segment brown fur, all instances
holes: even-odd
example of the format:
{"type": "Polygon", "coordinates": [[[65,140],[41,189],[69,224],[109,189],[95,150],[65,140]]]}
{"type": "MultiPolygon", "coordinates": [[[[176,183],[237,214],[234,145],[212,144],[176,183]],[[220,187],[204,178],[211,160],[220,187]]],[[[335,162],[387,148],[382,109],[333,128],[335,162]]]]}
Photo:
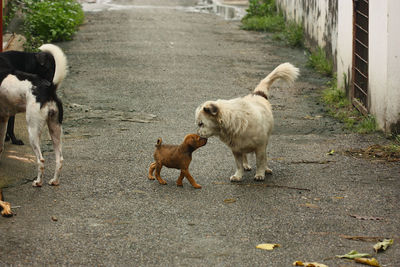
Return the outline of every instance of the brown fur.
{"type": "Polygon", "coordinates": [[[180,176],[176,182],[177,186],[183,186],[182,181],[185,176],[194,188],[199,189],[201,188],[201,185],[197,184],[193,177],[190,174],[188,169],[192,158],[192,153],[197,149],[203,146],[207,143],[207,138],[202,138],[196,134],[189,134],[186,135],[182,144],[178,145],[172,145],[162,144],[162,140],[160,137],[157,141],[156,148],[154,154],[154,158],[155,162],[151,163],[148,177],[151,181],[157,178],[160,184],[167,184],[166,181],[161,178],[160,174],[162,166],[165,166],[169,168],[173,168],[181,170],[180,176]],[[155,177],[152,175],[155,169],[155,177]]]}
{"type": "Polygon", "coordinates": [[[6,202],[3,201],[3,198],[1,188],[0,190],[0,207],[2,208],[1,215],[7,217],[12,216],[13,214],[11,210],[11,206],[10,203],[6,202]]]}

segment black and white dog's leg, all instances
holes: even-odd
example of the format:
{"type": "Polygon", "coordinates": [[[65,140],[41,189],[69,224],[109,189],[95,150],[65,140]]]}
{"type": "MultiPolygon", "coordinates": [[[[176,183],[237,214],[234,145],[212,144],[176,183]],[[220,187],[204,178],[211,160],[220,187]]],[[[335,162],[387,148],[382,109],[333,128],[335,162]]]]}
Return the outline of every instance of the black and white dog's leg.
{"type": "Polygon", "coordinates": [[[8,117],[0,117],[0,157],[4,149],[4,143],[6,134],[7,126],[8,117]]]}
{"type": "Polygon", "coordinates": [[[47,113],[44,109],[40,109],[40,103],[28,103],[26,110],[26,117],[30,143],[37,160],[38,168],[38,172],[37,179],[33,181],[32,186],[38,187],[42,186],[44,174],[44,159],[41,152],[40,145],[40,138],[43,127],[45,125],[47,117],[47,113]]]}
{"type": "Polygon", "coordinates": [[[23,141],[19,139],[16,138],[14,131],[15,116],[11,116],[8,121],[6,137],[6,141],[9,141],[7,140],[11,139],[12,144],[19,145],[24,145],[23,141]]]}
{"type": "Polygon", "coordinates": [[[59,178],[61,171],[63,162],[62,147],[62,126],[60,122],[58,121],[57,114],[51,113],[51,111],[47,122],[49,130],[49,131],[53,144],[55,155],[56,164],[54,176],[49,182],[50,185],[54,185],[55,186],[59,185],[59,178]]]}
{"type": "Polygon", "coordinates": [[[235,159],[236,167],[236,171],[234,175],[230,177],[230,181],[235,182],[241,181],[244,173],[243,162],[243,158],[244,154],[239,152],[233,152],[233,153],[235,159]]]}

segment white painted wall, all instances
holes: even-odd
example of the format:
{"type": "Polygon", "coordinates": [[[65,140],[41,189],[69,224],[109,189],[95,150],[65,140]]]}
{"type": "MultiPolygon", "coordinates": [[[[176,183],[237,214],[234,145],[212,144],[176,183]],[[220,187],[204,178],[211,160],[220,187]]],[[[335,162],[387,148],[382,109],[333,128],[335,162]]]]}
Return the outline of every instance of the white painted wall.
{"type": "Polygon", "coordinates": [[[336,65],[337,41],[337,9],[336,0],[275,0],[278,7],[285,15],[287,19],[296,21],[298,24],[302,24],[304,28],[306,37],[307,45],[311,47],[321,47],[325,49],[328,55],[333,59],[336,65]]]}
{"type": "MultiPolygon", "coordinates": [[[[400,0],[370,0],[369,15],[369,103],[370,113],[376,117],[379,127],[387,132],[394,130],[393,126],[397,124],[397,130],[400,131],[400,18],[400,0]]],[[[339,88],[346,88],[348,94],[352,71],[353,35],[353,0],[276,0],[277,5],[284,13],[288,19],[294,20],[304,26],[309,45],[314,46],[327,47],[335,60],[339,88]],[[337,10],[333,9],[337,2],[337,10]]]]}
{"type": "Polygon", "coordinates": [[[396,0],[370,0],[370,9],[369,20],[369,81],[370,103],[370,112],[375,116],[380,127],[387,132],[393,130],[394,124],[399,123],[400,128],[400,37],[399,33],[400,25],[400,18],[398,15],[400,11],[400,1],[396,0]]]}
{"type": "Polygon", "coordinates": [[[373,0],[369,2],[369,60],[369,83],[370,113],[374,114],[381,129],[385,129],[385,123],[387,100],[387,82],[388,78],[387,74],[388,49],[387,51],[388,43],[388,22],[387,18],[388,10],[387,0],[373,0]]]}
{"type": "Polygon", "coordinates": [[[348,0],[338,0],[338,6],[337,43],[337,76],[338,84],[339,88],[345,88],[348,93],[349,89],[352,70],[351,68],[352,64],[352,46],[353,30],[352,26],[353,16],[353,6],[352,1],[348,0]]]}

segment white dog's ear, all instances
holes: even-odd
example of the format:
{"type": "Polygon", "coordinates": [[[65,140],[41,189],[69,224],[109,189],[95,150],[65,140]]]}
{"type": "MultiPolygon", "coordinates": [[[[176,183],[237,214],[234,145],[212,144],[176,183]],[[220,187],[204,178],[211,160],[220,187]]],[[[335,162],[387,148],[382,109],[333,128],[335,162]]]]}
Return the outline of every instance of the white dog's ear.
{"type": "Polygon", "coordinates": [[[217,106],[216,105],[211,103],[212,104],[209,104],[203,107],[203,110],[204,112],[209,114],[215,116],[218,114],[219,110],[217,106]]]}

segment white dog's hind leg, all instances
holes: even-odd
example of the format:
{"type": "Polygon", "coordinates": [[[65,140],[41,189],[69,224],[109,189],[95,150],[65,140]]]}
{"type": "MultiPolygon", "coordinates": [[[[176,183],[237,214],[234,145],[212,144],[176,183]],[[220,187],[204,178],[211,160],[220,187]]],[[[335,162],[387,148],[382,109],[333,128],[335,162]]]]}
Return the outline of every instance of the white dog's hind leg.
{"type": "Polygon", "coordinates": [[[5,135],[6,137],[7,126],[8,118],[0,118],[0,157],[4,149],[5,135]]]}
{"type": "Polygon", "coordinates": [[[244,153],[243,156],[243,167],[245,171],[250,171],[252,169],[250,165],[248,163],[248,157],[247,159],[248,154],[244,153]]]}
{"type": "Polygon", "coordinates": [[[265,177],[265,173],[268,169],[271,173],[272,172],[267,166],[266,147],[267,146],[261,146],[255,151],[256,157],[256,162],[257,168],[255,176],[255,180],[262,181],[263,181],[265,177]]]}
{"type": "Polygon", "coordinates": [[[235,159],[236,167],[237,168],[236,173],[232,176],[230,177],[230,181],[233,182],[237,182],[242,180],[243,175],[244,171],[243,166],[243,157],[244,155],[242,153],[234,152],[233,153],[235,159]]]}
{"type": "Polygon", "coordinates": [[[60,123],[58,123],[58,119],[54,117],[52,117],[48,119],[48,126],[50,135],[52,140],[55,153],[56,166],[55,169],[54,177],[49,182],[50,185],[54,185],[55,186],[59,185],[59,177],[62,167],[63,160],[62,149],[62,127],[60,123]]]}
{"type": "Polygon", "coordinates": [[[46,121],[44,117],[42,116],[39,104],[33,106],[28,105],[26,115],[29,137],[30,143],[37,160],[38,168],[38,172],[37,179],[33,181],[32,186],[38,187],[42,186],[43,179],[44,175],[44,159],[41,152],[40,145],[40,138],[42,129],[46,121]]]}

